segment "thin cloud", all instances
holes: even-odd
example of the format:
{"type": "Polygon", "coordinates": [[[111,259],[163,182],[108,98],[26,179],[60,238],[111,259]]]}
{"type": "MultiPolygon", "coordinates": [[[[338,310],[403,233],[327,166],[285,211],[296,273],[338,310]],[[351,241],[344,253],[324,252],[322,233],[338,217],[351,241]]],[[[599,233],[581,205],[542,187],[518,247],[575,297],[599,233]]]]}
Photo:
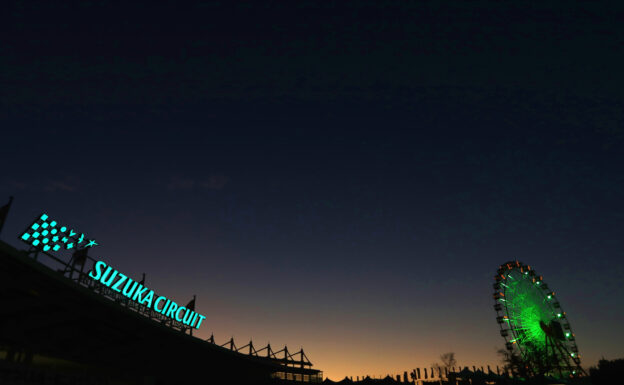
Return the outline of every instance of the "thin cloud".
{"type": "Polygon", "coordinates": [[[205,189],[212,190],[220,190],[224,188],[227,184],[229,182],[229,178],[226,177],[221,175],[211,175],[208,180],[203,182],[202,185],[205,189]]]}
{"type": "Polygon", "coordinates": [[[191,179],[188,179],[175,177],[171,179],[171,180],[167,186],[167,189],[171,191],[185,191],[190,190],[195,186],[195,182],[191,179]]]}
{"type": "Polygon", "coordinates": [[[7,183],[7,189],[13,191],[20,190],[18,191],[25,190],[29,187],[28,186],[26,183],[19,181],[12,180],[7,183]]]}
{"type": "Polygon", "coordinates": [[[52,181],[47,184],[44,188],[44,191],[49,192],[55,192],[59,191],[64,192],[72,192],[76,190],[77,188],[76,186],[67,182],[63,181],[57,181],[52,181]]]}

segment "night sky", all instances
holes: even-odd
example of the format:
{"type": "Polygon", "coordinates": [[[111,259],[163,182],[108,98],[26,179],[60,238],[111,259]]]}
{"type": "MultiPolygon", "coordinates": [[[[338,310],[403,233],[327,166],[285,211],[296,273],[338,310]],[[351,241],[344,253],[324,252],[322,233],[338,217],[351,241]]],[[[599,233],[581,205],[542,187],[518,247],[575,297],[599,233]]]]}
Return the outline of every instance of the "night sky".
{"type": "Polygon", "coordinates": [[[224,344],[232,335],[238,344],[288,346],[292,352],[302,347],[315,366],[334,380],[350,375],[385,375],[432,364],[443,352],[455,351],[460,365],[499,364],[497,350],[504,346],[492,307],[493,277],[499,264],[515,258],[534,267],[555,291],[573,326],[584,366],[624,356],[624,76],[624,29],[618,23],[624,16],[622,2],[445,2],[268,2],[240,3],[205,1],[190,5],[97,1],[30,1],[3,3],[0,19],[0,206],[11,195],[16,197],[1,239],[23,248],[16,236],[42,211],[79,229],[102,244],[90,253],[137,279],[145,271],[149,287],[184,304],[196,293],[198,311],[207,316],[198,334],[224,344]]]}

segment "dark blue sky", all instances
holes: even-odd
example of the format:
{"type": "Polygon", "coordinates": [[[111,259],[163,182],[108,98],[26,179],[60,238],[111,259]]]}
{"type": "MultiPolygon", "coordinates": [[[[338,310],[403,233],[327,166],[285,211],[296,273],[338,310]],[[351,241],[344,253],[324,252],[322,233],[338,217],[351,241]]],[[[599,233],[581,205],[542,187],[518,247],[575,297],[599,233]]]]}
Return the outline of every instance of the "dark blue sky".
{"type": "Polygon", "coordinates": [[[145,272],[153,288],[182,301],[197,293],[199,311],[208,316],[203,333],[224,341],[231,337],[304,347],[314,363],[331,377],[398,372],[433,362],[443,351],[457,351],[459,364],[497,363],[496,348],[503,345],[492,308],[491,285],[498,264],[516,258],[537,268],[557,293],[570,318],[586,365],[624,355],[622,231],[624,223],[622,29],[615,24],[622,6],[550,2],[528,6],[483,2],[387,6],[369,2],[346,4],[303,2],[291,9],[275,3],[228,8],[215,2],[165,6],[87,2],[77,5],[11,1],[3,18],[0,54],[0,122],[2,138],[0,193],[17,197],[2,238],[17,245],[17,233],[42,210],[75,225],[102,242],[96,255],[136,277],[145,272]]]}

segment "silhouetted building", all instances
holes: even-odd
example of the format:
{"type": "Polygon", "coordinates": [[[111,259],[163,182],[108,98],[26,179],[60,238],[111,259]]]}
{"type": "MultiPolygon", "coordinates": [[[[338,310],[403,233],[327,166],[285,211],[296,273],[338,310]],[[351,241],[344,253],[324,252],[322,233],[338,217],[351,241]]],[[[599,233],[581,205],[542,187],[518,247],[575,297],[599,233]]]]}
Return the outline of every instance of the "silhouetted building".
{"type": "Polygon", "coordinates": [[[4,376],[46,376],[51,371],[61,371],[67,375],[86,376],[92,384],[97,379],[111,379],[118,383],[180,383],[184,380],[203,378],[206,383],[264,383],[277,382],[281,379],[310,382],[322,382],[322,372],[315,370],[303,352],[291,354],[286,348],[274,353],[269,346],[256,351],[251,343],[236,350],[233,341],[229,348],[217,345],[185,333],[185,329],[176,329],[164,320],[155,318],[142,306],[122,298],[109,296],[85,277],[86,273],[75,269],[77,264],[68,264],[50,254],[21,252],[0,240],[0,291],[2,295],[0,339],[0,382],[4,376]],[[50,263],[39,262],[43,258],[50,258],[50,263]]]}

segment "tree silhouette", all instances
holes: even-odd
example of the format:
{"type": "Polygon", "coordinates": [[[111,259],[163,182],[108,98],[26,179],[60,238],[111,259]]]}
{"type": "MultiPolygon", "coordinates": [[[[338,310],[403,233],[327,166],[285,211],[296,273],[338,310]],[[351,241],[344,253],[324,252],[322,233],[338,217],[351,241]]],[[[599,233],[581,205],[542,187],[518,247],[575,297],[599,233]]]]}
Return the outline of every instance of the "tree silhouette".
{"type": "Polygon", "coordinates": [[[449,372],[451,371],[453,367],[457,365],[457,362],[455,358],[455,353],[453,352],[448,352],[441,355],[440,358],[443,364],[443,367],[449,372]]]}
{"type": "Polygon", "coordinates": [[[589,371],[591,378],[592,384],[597,385],[609,385],[619,383],[624,376],[624,359],[608,360],[603,358],[598,363],[598,367],[591,367],[589,371]]]}
{"type": "Polygon", "coordinates": [[[503,362],[505,371],[511,372],[514,377],[519,377],[528,379],[533,378],[543,378],[548,374],[558,375],[554,372],[559,368],[559,360],[556,355],[534,345],[527,343],[522,355],[514,351],[509,351],[505,349],[497,350],[503,362]]]}
{"type": "Polygon", "coordinates": [[[457,361],[456,361],[454,352],[448,352],[440,355],[441,364],[437,363],[433,363],[432,366],[436,372],[441,373],[440,378],[447,378],[446,372],[447,373],[451,372],[453,367],[457,365],[457,361]]]}
{"type": "Polygon", "coordinates": [[[503,364],[503,368],[505,373],[511,373],[515,377],[520,377],[529,378],[528,371],[520,355],[513,351],[509,351],[505,349],[500,349],[496,352],[501,356],[501,360],[503,364]]]}

